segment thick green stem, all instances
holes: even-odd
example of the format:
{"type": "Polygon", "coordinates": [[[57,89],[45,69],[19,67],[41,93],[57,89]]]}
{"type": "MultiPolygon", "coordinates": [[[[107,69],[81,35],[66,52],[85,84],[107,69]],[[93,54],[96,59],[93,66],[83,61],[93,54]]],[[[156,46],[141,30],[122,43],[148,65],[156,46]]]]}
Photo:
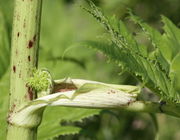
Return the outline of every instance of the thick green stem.
{"type": "Polygon", "coordinates": [[[23,126],[19,127],[15,126],[11,121],[13,114],[15,114],[19,107],[24,105],[26,104],[33,99],[36,98],[36,94],[31,88],[27,86],[27,80],[31,77],[33,68],[37,67],[37,62],[38,50],[40,22],[41,9],[42,1],[40,0],[15,0],[15,5],[13,21],[12,43],[11,60],[11,66],[10,89],[10,103],[8,119],[8,123],[9,123],[8,127],[7,140],[18,139],[28,140],[32,139],[34,140],[36,136],[36,126],[37,128],[39,122],[32,127],[34,128],[23,128],[23,126]]]}
{"type": "Polygon", "coordinates": [[[38,131],[36,129],[38,128],[31,128],[31,129],[29,128],[25,128],[13,126],[9,126],[8,131],[8,135],[9,133],[8,138],[10,140],[35,140],[37,136],[37,133],[34,132],[38,131]]]}
{"type": "Polygon", "coordinates": [[[155,102],[145,101],[135,101],[137,102],[133,102],[127,106],[121,109],[127,110],[125,111],[141,112],[156,113],[162,113],[170,115],[177,117],[180,117],[180,104],[176,104],[162,103],[155,102]]]}

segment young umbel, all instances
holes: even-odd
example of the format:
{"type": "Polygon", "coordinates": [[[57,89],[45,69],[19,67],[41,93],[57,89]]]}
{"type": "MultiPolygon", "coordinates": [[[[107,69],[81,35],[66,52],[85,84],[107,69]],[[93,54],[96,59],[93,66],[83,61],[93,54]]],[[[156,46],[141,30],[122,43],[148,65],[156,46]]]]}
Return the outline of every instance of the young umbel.
{"type": "MultiPolygon", "coordinates": [[[[38,59],[38,47],[40,35],[39,31],[40,27],[41,8],[42,4],[41,0],[33,0],[29,1],[15,0],[15,6],[13,24],[13,29],[11,47],[11,65],[10,100],[9,111],[7,119],[8,124],[7,131],[7,139],[10,140],[16,139],[21,140],[32,140],[37,139],[37,133],[38,127],[41,123],[42,118],[46,118],[44,127],[40,129],[41,131],[38,137],[40,139],[49,139],[62,134],[71,134],[79,132],[80,130],[74,127],[68,127],[64,133],[59,131],[59,121],[51,122],[54,118],[54,114],[50,112],[43,116],[43,112],[47,106],[61,106],[100,109],[120,109],[128,111],[155,113],[163,113],[174,116],[180,117],[180,44],[180,29],[173,24],[170,20],[162,16],[163,28],[163,32],[162,34],[145,23],[130,12],[129,15],[130,20],[139,25],[142,29],[147,38],[151,42],[153,49],[149,52],[145,46],[138,43],[132,33],[129,32],[124,22],[118,20],[114,17],[110,18],[105,16],[92,2],[88,1],[90,9],[84,9],[96,18],[98,22],[102,24],[109,36],[106,43],[98,41],[87,41],[83,42],[83,45],[89,46],[104,53],[112,62],[114,62],[125,71],[127,71],[136,77],[141,82],[143,86],[152,90],[155,95],[159,96],[159,101],[146,101],[137,97],[142,94],[141,87],[132,85],[122,85],[110,84],[94,81],[79,79],[66,78],[57,80],[52,79],[51,74],[45,69],[37,69],[38,59]]],[[[96,110],[84,112],[79,110],[80,114],[78,119],[80,120],[98,113],[96,110]]],[[[73,121],[74,114],[69,113],[73,121]]],[[[63,108],[57,108],[57,112],[63,108]]]]}

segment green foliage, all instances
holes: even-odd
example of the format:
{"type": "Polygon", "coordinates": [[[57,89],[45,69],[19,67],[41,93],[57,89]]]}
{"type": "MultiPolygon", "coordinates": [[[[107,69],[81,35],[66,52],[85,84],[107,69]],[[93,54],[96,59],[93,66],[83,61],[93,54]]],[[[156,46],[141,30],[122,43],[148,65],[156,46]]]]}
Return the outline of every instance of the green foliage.
{"type": "Polygon", "coordinates": [[[155,29],[154,29],[143,22],[136,16],[134,16],[130,11],[130,18],[136,23],[140,25],[142,29],[148,36],[148,37],[155,49],[154,53],[155,59],[153,60],[156,60],[162,68],[164,70],[165,70],[167,75],[171,78],[171,82],[177,91],[180,91],[180,85],[179,80],[180,82],[180,76],[178,72],[179,70],[180,72],[180,68],[178,64],[180,59],[179,60],[180,48],[180,42],[178,38],[180,38],[180,29],[175,26],[169,19],[163,16],[162,17],[162,22],[164,23],[163,30],[164,28],[164,32],[162,35],[155,29]]]}
{"type": "MultiPolygon", "coordinates": [[[[41,27],[40,54],[40,60],[39,67],[46,67],[53,75],[53,77],[57,79],[69,76],[73,78],[81,78],[113,83],[126,84],[131,83],[135,84],[134,80],[126,73],[121,76],[116,76],[120,70],[116,68],[117,66],[112,63],[105,64],[106,58],[99,53],[95,53],[87,48],[83,48],[71,47],[73,42],[76,42],[83,39],[94,39],[97,33],[102,32],[98,25],[97,25],[75,5],[67,4],[69,5],[64,4],[61,0],[52,0],[54,1],[44,0],[43,3],[43,7],[41,27]],[[82,67],[70,60],[77,60],[84,66],[82,67]],[[66,49],[70,48],[67,53],[64,53],[66,49]],[[60,56],[64,55],[64,59],[60,56]]],[[[126,6],[130,5],[139,16],[139,14],[148,21],[156,21],[154,17],[158,18],[158,15],[162,13],[167,15],[177,23],[179,20],[179,0],[171,0],[159,1],[155,0],[151,1],[147,0],[97,0],[101,7],[103,7],[107,11],[111,13],[115,13],[118,15],[124,15],[126,6]],[[132,3],[136,3],[140,3],[135,5],[132,3]],[[149,14],[152,16],[149,18],[149,14]]],[[[39,132],[38,139],[51,138],[60,134],[73,134],[79,132],[81,129],[68,122],[75,122],[94,114],[99,114],[99,110],[95,110],[68,108],[63,107],[59,109],[51,107],[44,111],[44,118],[41,125],[38,130],[39,132]],[[67,124],[63,124],[62,122],[67,122],[67,124]]],[[[147,122],[148,119],[144,121],[147,125],[147,129],[142,128],[142,130],[133,128],[132,121],[143,120],[136,114],[129,115],[129,113],[123,117],[124,112],[118,112],[119,120],[114,119],[112,114],[109,115],[109,119],[100,116],[93,130],[91,130],[84,128],[83,132],[87,130],[89,134],[94,135],[98,132],[96,130],[98,127],[104,137],[97,137],[100,139],[107,139],[109,135],[113,137],[109,139],[127,139],[127,137],[131,139],[137,139],[143,135],[144,135],[144,139],[153,137],[150,135],[145,135],[152,131],[151,127],[148,126],[152,124],[147,122]]],[[[7,69],[9,65],[9,55],[5,50],[9,50],[10,39],[6,45],[0,46],[0,60],[3,60],[3,64],[0,62],[0,71],[4,69],[4,71],[0,77],[2,77],[0,81],[0,96],[1,94],[0,103],[0,138],[5,140],[6,130],[6,121],[8,106],[9,73],[8,73],[7,69]],[[3,68],[6,64],[6,70],[3,68]],[[8,63],[4,63],[5,59],[8,63]]],[[[158,120],[159,122],[161,139],[168,140],[179,138],[179,120],[174,118],[169,119],[168,116],[160,115],[158,120]]],[[[0,34],[0,39],[5,37],[4,32],[11,31],[12,16],[13,8],[12,10],[13,0],[0,0],[0,7],[4,16],[0,16],[0,28],[2,32],[0,34]],[[5,19],[9,19],[6,22],[5,19]]],[[[169,69],[176,74],[175,79],[179,79],[178,76],[179,70],[178,66],[179,55],[176,55],[170,67],[168,66],[169,69]]],[[[164,39],[161,46],[163,47],[161,51],[167,54],[167,58],[171,58],[171,51],[168,47],[168,43],[164,39]]],[[[91,127],[93,123],[89,119],[81,124],[91,127]]],[[[144,55],[148,56],[146,47],[142,46],[140,48],[144,55]]],[[[103,43],[91,42],[94,45],[104,45],[103,43]]],[[[109,44],[110,49],[115,44],[109,44]]],[[[159,38],[154,36],[154,40],[159,38]]],[[[78,134],[76,139],[80,139],[78,134]]],[[[166,64],[163,66],[167,67],[166,64]]]]}
{"type": "Polygon", "coordinates": [[[8,99],[9,81],[9,73],[7,73],[7,72],[9,65],[10,48],[9,44],[10,45],[7,27],[6,21],[0,8],[0,96],[1,94],[0,103],[0,108],[1,106],[0,113],[0,124],[1,122],[0,129],[0,137],[3,139],[5,139],[6,133],[6,126],[7,126],[6,122],[8,106],[8,99]]]}
{"type": "Polygon", "coordinates": [[[3,139],[4,140],[6,136],[6,129],[7,125],[6,121],[7,123],[6,119],[8,116],[7,117],[8,105],[9,102],[8,101],[9,83],[9,72],[6,72],[3,76],[0,81],[0,96],[1,94],[0,103],[0,108],[1,106],[0,113],[0,124],[1,122],[0,129],[0,135],[1,139],[3,139]]]}
{"type": "Polygon", "coordinates": [[[67,122],[67,124],[69,123],[82,121],[83,118],[86,118],[95,115],[99,114],[99,111],[101,110],[91,109],[92,110],[86,109],[76,108],[58,107],[50,107],[45,110],[43,120],[38,130],[38,140],[42,140],[49,139],[61,135],[75,134],[80,132],[81,128],[79,127],[68,125],[62,125],[64,124],[59,122],[67,122]]]}
{"type": "Polygon", "coordinates": [[[1,11],[0,9],[0,52],[4,52],[0,54],[0,80],[1,78],[6,71],[9,65],[9,59],[10,49],[9,49],[10,47],[9,38],[7,29],[6,22],[4,18],[3,13],[1,11]]]}
{"type": "MultiPolygon", "coordinates": [[[[152,90],[161,97],[160,98],[169,102],[180,102],[180,97],[179,92],[175,85],[174,78],[170,75],[172,75],[171,69],[169,70],[171,64],[166,57],[166,52],[162,52],[162,45],[155,43],[158,42],[161,37],[166,40],[171,46],[170,50],[175,52],[171,54],[171,60],[177,55],[175,54],[180,52],[177,50],[180,46],[177,38],[179,37],[179,29],[172,24],[167,18],[163,17],[163,23],[165,24],[164,29],[165,33],[162,35],[145,24],[141,24],[142,27],[148,35],[148,37],[155,48],[153,52],[156,56],[152,58],[145,48],[142,48],[142,45],[139,45],[131,33],[127,29],[125,25],[122,21],[118,21],[115,17],[111,18],[105,17],[101,11],[91,2],[89,0],[90,9],[85,10],[95,17],[104,27],[110,35],[112,43],[111,45],[103,44],[99,45],[99,43],[95,44],[91,42],[87,43],[88,45],[93,47],[101,51],[114,61],[124,69],[128,71],[139,79],[146,86],[152,90]]],[[[141,23],[140,19],[132,17],[136,22],[141,23]]]]}

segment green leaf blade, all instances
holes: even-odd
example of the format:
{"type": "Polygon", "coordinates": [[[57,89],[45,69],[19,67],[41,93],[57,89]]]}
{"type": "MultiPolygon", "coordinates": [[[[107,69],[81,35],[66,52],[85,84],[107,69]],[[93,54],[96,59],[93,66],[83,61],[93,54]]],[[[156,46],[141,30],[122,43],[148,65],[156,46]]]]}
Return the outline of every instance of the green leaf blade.
{"type": "Polygon", "coordinates": [[[86,109],[78,108],[60,107],[50,107],[45,110],[43,119],[41,125],[39,126],[38,133],[38,139],[40,140],[51,139],[57,136],[62,135],[77,134],[82,129],[79,127],[71,125],[67,125],[65,126],[61,124],[62,120],[64,122],[71,122],[82,121],[82,119],[90,117],[94,115],[98,115],[101,110],[95,109],[86,109]]]}

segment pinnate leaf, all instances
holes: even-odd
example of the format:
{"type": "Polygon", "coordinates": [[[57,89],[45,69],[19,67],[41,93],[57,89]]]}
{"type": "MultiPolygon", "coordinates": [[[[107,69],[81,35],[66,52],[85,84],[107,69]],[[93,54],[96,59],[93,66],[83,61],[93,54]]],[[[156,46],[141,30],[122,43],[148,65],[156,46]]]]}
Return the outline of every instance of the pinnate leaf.
{"type": "MultiPolygon", "coordinates": [[[[145,24],[140,20],[133,16],[135,22],[137,22],[144,30],[154,47],[154,51],[155,57],[153,58],[148,55],[141,49],[142,45],[139,45],[135,39],[127,29],[123,22],[118,20],[114,18],[109,18],[103,15],[103,13],[91,2],[89,2],[90,8],[85,10],[88,12],[100,22],[109,34],[112,42],[111,46],[106,43],[96,43],[91,41],[86,43],[87,45],[97,49],[101,51],[112,60],[114,61],[123,68],[128,71],[133,75],[137,77],[139,80],[143,82],[145,86],[149,88],[161,97],[160,98],[169,102],[180,102],[180,98],[179,91],[175,88],[173,80],[169,73],[172,59],[175,55],[173,52],[173,49],[168,47],[170,54],[167,55],[166,52],[163,52],[162,44],[162,40],[166,40],[168,42],[172,44],[172,42],[178,47],[177,39],[172,39],[173,37],[178,38],[179,34],[176,30],[178,28],[174,25],[170,25],[172,24],[167,18],[163,18],[165,34],[162,35],[157,31],[146,24],[145,24]]],[[[177,48],[175,46],[176,52],[177,48]]]]}

